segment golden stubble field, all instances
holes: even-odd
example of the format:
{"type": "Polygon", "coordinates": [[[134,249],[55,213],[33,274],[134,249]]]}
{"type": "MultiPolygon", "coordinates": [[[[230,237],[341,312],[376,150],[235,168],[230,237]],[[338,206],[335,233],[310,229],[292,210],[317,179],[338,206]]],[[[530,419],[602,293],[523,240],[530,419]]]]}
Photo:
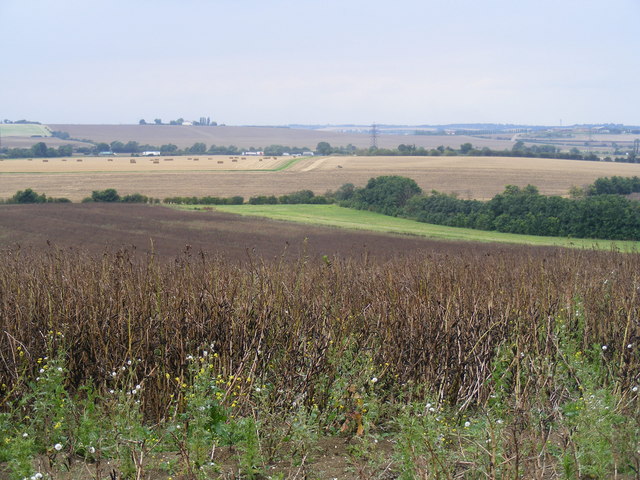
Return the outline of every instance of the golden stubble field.
{"type": "Polygon", "coordinates": [[[280,168],[290,157],[259,161],[261,157],[232,162],[229,156],[187,156],[168,161],[162,157],[150,158],[138,157],[135,164],[130,164],[130,157],[115,157],[110,163],[107,158],[85,158],[81,163],[75,157],[64,162],[60,159],[38,160],[6,160],[0,163],[0,198],[8,198],[18,190],[30,188],[53,197],[65,197],[77,202],[95,190],[115,187],[122,195],[136,192],[159,198],[171,196],[225,196],[280,195],[302,189],[310,189],[319,194],[336,189],[346,182],[362,186],[372,177],[383,175],[402,175],[412,178],[426,191],[435,190],[455,193],[464,198],[488,199],[503,190],[505,185],[536,185],[543,194],[566,195],[571,186],[584,186],[603,176],[640,176],[640,164],[497,157],[318,157],[302,159],[282,171],[267,171],[280,168]]]}
{"type": "Polygon", "coordinates": [[[122,156],[106,156],[102,157],[90,156],[83,157],[16,159],[5,160],[0,162],[0,173],[38,173],[42,174],[57,173],[88,173],[92,172],[101,173],[118,172],[129,173],[152,172],[195,171],[252,170],[268,170],[278,168],[292,157],[209,155],[175,156],[156,156],[134,157],[122,156]]]}

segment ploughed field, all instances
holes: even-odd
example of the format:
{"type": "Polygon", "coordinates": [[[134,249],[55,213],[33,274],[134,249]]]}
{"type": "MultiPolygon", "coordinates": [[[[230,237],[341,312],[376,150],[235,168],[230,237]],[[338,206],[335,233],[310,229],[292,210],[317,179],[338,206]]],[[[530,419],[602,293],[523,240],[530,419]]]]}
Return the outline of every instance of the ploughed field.
{"type": "Polygon", "coordinates": [[[269,158],[260,162],[261,157],[244,159],[226,156],[138,157],[135,164],[130,162],[132,157],[96,157],[59,159],[7,160],[0,162],[0,198],[8,198],[18,190],[30,188],[53,197],[65,197],[77,202],[95,190],[115,187],[120,194],[140,193],[157,198],[176,196],[231,196],[280,195],[307,188],[318,194],[337,189],[345,182],[363,186],[370,178],[381,175],[400,175],[413,178],[425,192],[433,189],[447,193],[455,193],[464,198],[488,199],[500,192],[509,184],[521,186],[536,185],[543,194],[566,195],[571,187],[590,184],[598,177],[640,175],[640,165],[635,164],[548,159],[493,157],[311,157],[296,161],[288,157],[269,158]]]}
{"type": "Polygon", "coordinates": [[[252,257],[296,257],[304,253],[315,257],[322,255],[348,257],[372,256],[386,258],[418,252],[437,250],[456,252],[472,249],[480,251],[497,251],[512,248],[503,246],[458,244],[392,235],[351,231],[239,216],[215,211],[201,212],[175,210],[167,207],[135,204],[41,204],[0,206],[0,248],[12,248],[17,245],[26,250],[49,249],[48,244],[58,247],[78,249],[97,255],[107,250],[132,249],[143,254],[153,251],[160,257],[171,259],[185,251],[193,253],[201,251],[233,260],[246,260],[252,257]]]}
{"type": "MultiPolygon", "coordinates": [[[[333,146],[346,146],[350,144],[360,148],[368,148],[372,142],[369,133],[349,133],[333,131],[279,127],[235,126],[182,126],[160,125],[79,125],[57,124],[48,126],[53,130],[68,132],[72,138],[89,139],[95,142],[129,141],[134,140],[141,144],[159,145],[172,143],[181,148],[189,147],[198,142],[223,146],[234,145],[242,149],[266,147],[270,145],[284,145],[292,147],[304,147],[313,148],[321,141],[329,142],[333,146]]],[[[510,149],[514,143],[510,139],[480,138],[462,135],[399,135],[385,134],[378,136],[377,143],[379,148],[397,148],[399,144],[408,144],[430,148],[435,148],[441,145],[457,148],[464,143],[469,142],[480,148],[487,147],[494,149],[510,149]]]]}

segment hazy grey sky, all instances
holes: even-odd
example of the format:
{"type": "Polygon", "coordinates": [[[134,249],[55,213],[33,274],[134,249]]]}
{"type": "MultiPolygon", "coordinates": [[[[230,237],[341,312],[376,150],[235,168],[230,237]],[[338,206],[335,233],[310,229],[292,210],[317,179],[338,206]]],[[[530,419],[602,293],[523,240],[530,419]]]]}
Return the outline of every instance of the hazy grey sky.
{"type": "Polygon", "coordinates": [[[228,124],[346,123],[388,123],[421,124],[476,122],[541,124],[610,122],[640,125],[640,0],[386,0],[0,0],[0,25],[2,51],[0,75],[0,118],[25,118],[52,123],[136,123],[140,119],[196,119],[203,115],[228,124]]]}

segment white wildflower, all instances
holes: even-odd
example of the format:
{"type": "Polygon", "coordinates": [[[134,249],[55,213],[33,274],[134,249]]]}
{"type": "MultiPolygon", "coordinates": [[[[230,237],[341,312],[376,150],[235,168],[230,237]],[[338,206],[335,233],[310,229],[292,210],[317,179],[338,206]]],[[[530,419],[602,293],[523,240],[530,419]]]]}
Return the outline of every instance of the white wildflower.
{"type": "Polygon", "coordinates": [[[57,370],[58,372],[62,372],[63,371],[62,367],[58,367],[57,370]]]}
{"type": "Polygon", "coordinates": [[[471,425],[472,424],[468,421],[467,420],[464,424],[465,429],[466,428],[469,428],[471,425]]]}
{"type": "Polygon", "coordinates": [[[95,447],[91,446],[88,449],[89,453],[94,454],[96,450],[95,447]]]}
{"type": "Polygon", "coordinates": [[[59,443],[57,443],[54,445],[54,449],[57,451],[61,451],[63,447],[63,445],[59,443]]]}
{"type": "Polygon", "coordinates": [[[609,348],[608,347],[607,345],[602,345],[602,347],[601,347],[603,351],[605,351],[609,348]]]}
{"type": "Polygon", "coordinates": [[[377,377],[373,377],[371,380],[371,383],[375,383],[374,384],[378,382],[378,378],[377,377]]]}
{"type": "Polygon", "coordinates": [[[41,368],[39,371],[40,374],[41,372],[41,374],[45,372],[45,370],[41,368]]]}
{"type": "Polygon", "coordinates": [[[638,386],[634,386],[632,389],[632,390],[634,393],[638,391],[638,386]]]}
{"type": "Polygon", "coordinates": [[[28,433],[26,432],[22,434],[23,439],[24,438],[27,438],[28,437],[28,433]]]}

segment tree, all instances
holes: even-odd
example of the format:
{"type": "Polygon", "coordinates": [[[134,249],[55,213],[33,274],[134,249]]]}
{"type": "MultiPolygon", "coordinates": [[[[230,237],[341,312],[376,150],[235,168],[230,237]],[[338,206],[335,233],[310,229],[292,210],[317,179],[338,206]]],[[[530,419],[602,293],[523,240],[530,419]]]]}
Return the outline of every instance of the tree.
{"type": "Polygon", "coordinates": [[[71,156],[73,153],[73,147],[70,145],[63,145],[58,148],[58,155],[61,156],[71,156]]]}
{"type": "Polygon", "coordinates": [[[43,142],[39,142],[37,143],[31,147],[33,156],[36,157],[46,157],[47,155],[47,145],[43,142]]]}
{"type": "Polygon", "coordinates": [[[178,147],[176,145],[172,144],[163,144],[165,145],[161,145],[160,150],[163,153],[173,153],[177,151],[178,149],[178,147]]]}
{"type": "Polygon", "coordinates": [[[140,119],[139,121],[139,125],[147,125],[147,123],[144,119],[140,119]]]}
{"type": "Polygon", "coordinates": [[[331,146],[328,142],[322,141],[317,144],[316,150],[316,154],[317,153],[321,155],[328,155],[332,153],[332,148],[331,146]]]}
{"type": "Polygon", "coordinates": [[[106,189],[102,191],[93,191],[91,197],[92,201],[97,202],[117,202],[120,200],[120,196],[115,189],[109,188],[111,189],[106,189]]]}
{"type": "Polygon", "coordinates": [[[123,150],[124,152],[137,153],[138,153],[139,149],[139,145],[138,142],[134,141],[130,141],[124,145],[123,150]]]}
{"type": "Polygon", "coordinates": [[[336,191],[334,195],[337,201],[342,201],[351,199],[353,196],[355,191],[355,187],[353,183],[346,183],[339,187],[336,191]]]}
{"type": "Polygon", "coordinates": [[[156,118],[155,120],[154,118],[154,123],[157,125],[162,125],[162,120],[160,118],[156,118]]]}
{"type": "Polygon", "coordinates": [[[110,151],[110,145],[106,143],[102,142],[97,144],[94,150],[97,153],[102,152],[106,152],[110,151]]]}
{"type": "Polygon", "coordinates": [[[199,142],[198,142],[188,149],[189,153],[198,154],[202,154],[206,153],[207,149],[206,144],[199,142]]]}
{"type": "Polygon", "coordinates": [[[460,152],[463,154],[467,154],[473,149],[473,145],[472,144],[467,142],[461,145],[460,146],[460,152]]]}
{"type": "Polygon", "coordinates": [[[389,215],[397,215],[402,208],[404,207],[411,197],[422,193],[421,189],[414,180],[406,177],[398,176],[379,176],[381,177],[371,178],[365,188],[357,190],[354,196],[354,201],[359,208],[368,209],[389,215]]]}
{"type": "Polygon", "coordinates": [[[123,142],[118,141],[112,141],[110,145],[110,151],[120,153],[125,151],[123,142]]]}
{"type": "Polygon", "coordinates": [[[39,194],[31,189],[32,188],[28,188],[23,191],[18,191],[9,201],[9,203],[22,203],[20,204],[29,203],[42,203],[46,202],[46,198],[45,194],[39,194]]]}
{"type": "Polygon", "coordinates": [[[398,145],[398,150],[401,154],[406,155],[411,155],[414,151],[415,153],[415,145],[411,145],[402,144],[398,145]]]}
{"type": "Polygon", "coordinates": [[[524,142],[521,140],[517,140],[519,141],[516,141],[512,148],[512,151],[515,152],[521,152],[525,150],[526,148],[524,142]]]}

